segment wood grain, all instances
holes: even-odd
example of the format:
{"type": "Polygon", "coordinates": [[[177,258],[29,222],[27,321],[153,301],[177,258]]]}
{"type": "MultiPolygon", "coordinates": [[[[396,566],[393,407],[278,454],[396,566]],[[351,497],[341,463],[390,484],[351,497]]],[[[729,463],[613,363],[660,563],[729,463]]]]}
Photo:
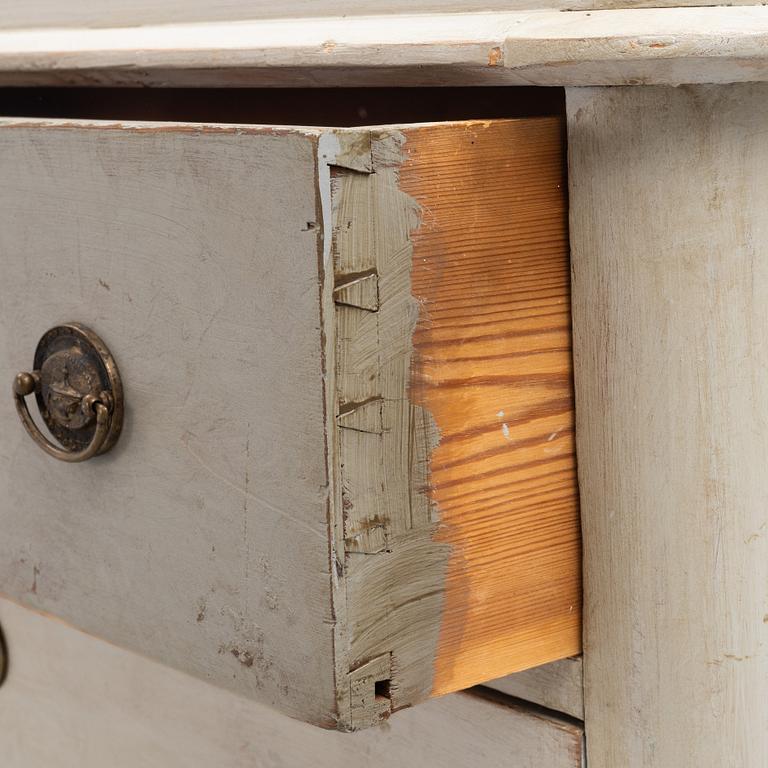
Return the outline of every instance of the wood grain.
{"type": "Polygon", "coordinates": [[[413,234],[412,290],[421,307],[415,333],[410,398],[431,413],[439,432],[439,443],[431,455],[429,487],[441,521],[435,539],[451,546],[433,691],[439,694],[580,652],[580,537],[574,450],[569,291],[568,233],[562,121],[556,117],[539,119],[480,122],[405,129],[405,161],[400,172],[400,185],[421,207],[421,224],[413,234]]]}
{"type": "Polygon", "coordinates": [[[685,88],[577,89],[568,93],[578,454],[585,546],[585,704],[590,768],[668,768],[672,766],[763,768],[768,764],[768,484],[765,477],[768,464],[768,303],[768,132],[768,88],[763,84],[685,88]]]}

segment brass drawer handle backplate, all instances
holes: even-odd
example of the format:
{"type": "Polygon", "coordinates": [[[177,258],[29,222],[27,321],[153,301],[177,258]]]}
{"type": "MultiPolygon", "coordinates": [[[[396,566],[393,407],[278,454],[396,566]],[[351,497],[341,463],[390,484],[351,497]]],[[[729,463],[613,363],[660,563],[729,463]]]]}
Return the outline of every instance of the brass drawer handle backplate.
{"type": "Polygon", "coordinates": [[[40,338],[35,354],[33,372],[20,372],[14,379],[13,391],[17,412],[28,433],[38,446],[51,456],[66,462],[81,462],[107,451],[116,443],[122,428],[124,406],[122,385],[115,361],[105,344],[93,331],[79,324],[72,323],[53,327],[40,338]],[[57,446],[44,436],[30,415],[25,398],[34,393],[43,420],[51,433],[62,445],[57,446]]]}

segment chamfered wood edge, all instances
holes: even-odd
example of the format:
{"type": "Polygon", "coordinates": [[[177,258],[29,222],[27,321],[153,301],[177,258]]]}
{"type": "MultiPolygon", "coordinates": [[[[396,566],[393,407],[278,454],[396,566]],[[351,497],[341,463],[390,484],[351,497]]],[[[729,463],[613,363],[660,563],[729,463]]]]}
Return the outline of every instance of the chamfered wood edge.
{"type": "Polygon", "coordinates": [[[768,7],[734,6],[561,11],[551,10],[505,12],[401,14],[383,16],[171,24],[114,28],[64,28],[7,30],[0,32],[0,84],[29,85],[268,85],[431,85],[439,84],[592,85],[719,83],[768,80],[768,7]]]}

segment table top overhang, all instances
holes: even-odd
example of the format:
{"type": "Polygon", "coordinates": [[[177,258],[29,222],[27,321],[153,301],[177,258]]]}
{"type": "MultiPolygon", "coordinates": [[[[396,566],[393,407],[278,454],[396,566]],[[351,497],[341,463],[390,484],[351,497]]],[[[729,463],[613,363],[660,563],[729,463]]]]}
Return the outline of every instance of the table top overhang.
{"type": "Polygon", "coordinates": [[[586,86],[745,82],[768,80],[768,6],[729,7],[638,8],[626,10],[541,10],[508,12],[438,13],[224,21],[99,28],[56,27],[0,30],[0,85],[296,86],[499,85],[586,86]]]}

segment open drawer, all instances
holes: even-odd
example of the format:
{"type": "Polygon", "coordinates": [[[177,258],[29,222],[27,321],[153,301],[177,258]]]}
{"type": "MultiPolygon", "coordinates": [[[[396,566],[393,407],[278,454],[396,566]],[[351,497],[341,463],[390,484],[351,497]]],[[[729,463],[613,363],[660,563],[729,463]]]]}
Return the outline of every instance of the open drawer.
{"type": "Polygon", "coordinates": [[[94,329],[114,354],[125,394],[122,436],[109,452],[76,465],[51,459],[24,434],[10,398],[0,413],[0,592],[113,642],[326,727],[360,728],[416,702],[580,651],[580,550],[573,435],[566,193],[562,120],[555,116],[342,129],[242,125],[4,118],[0,126],[0,381],[31,368],[38,339],[51,327],[74,321],[94,329]]]}

